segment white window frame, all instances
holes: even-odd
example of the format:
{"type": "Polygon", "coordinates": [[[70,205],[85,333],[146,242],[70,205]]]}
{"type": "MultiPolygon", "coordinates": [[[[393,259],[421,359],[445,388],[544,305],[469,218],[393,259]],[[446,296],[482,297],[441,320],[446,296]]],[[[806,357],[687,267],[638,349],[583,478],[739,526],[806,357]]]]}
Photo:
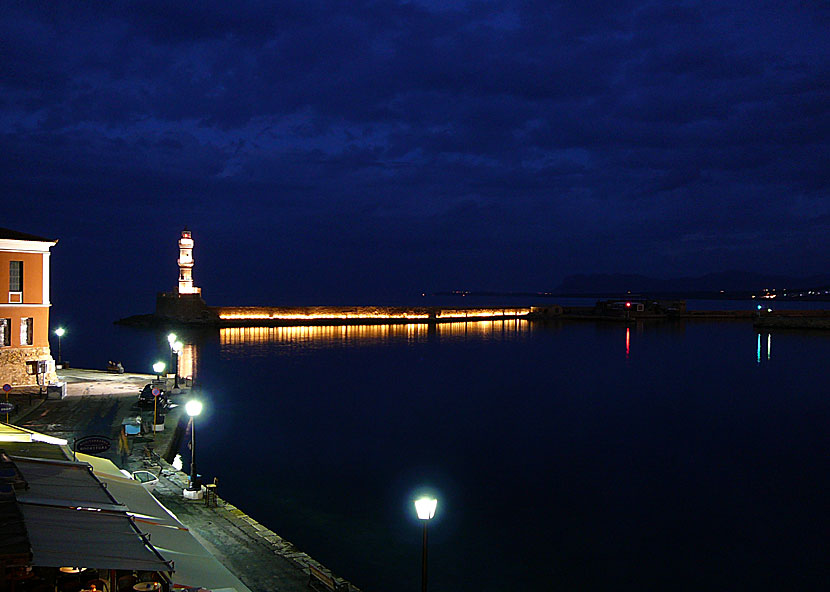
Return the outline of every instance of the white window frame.
{"type": "Polygon", "coordinates": [[[20,336],[20,346],[29,346],[33,345],[34,337],[34,317],[21,317],[20,336]]]}
{"type": "Polygon", "coordinates": [[[11,342],[12,322],[11,318],[2,317],[0,320],[0,347],[11,347],[11,342]]]}

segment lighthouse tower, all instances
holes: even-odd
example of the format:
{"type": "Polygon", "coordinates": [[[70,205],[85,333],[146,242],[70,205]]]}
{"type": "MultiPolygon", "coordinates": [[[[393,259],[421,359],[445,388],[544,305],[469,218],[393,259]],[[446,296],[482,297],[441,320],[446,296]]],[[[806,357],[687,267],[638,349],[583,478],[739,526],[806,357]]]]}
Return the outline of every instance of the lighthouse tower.
{"type": "Polygon", "coordinates": [[[179,270],[178,295],[189,294],[200,294],[201,289],[193,286],[192,270],[194,263],[192,251],[194,244],[190,231],[186,228],[181,231],[181,237],[178,242],[179,248],[179,255],[178,262],[179,270]]]}

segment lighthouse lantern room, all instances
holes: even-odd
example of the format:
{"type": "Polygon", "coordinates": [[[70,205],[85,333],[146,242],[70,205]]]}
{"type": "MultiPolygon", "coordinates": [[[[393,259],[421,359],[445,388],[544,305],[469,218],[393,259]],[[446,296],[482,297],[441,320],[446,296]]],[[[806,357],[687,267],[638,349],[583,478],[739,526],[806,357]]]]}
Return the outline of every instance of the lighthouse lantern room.
{"type": "Polygon", "coordinates": [[[179,248],[179,256],[178,261],[179,271],[178,294],[200,294],[201,290],[193,285],[192,270],[194,263],[192,251],[194,244],[190,231],[186,227],[181,233],[181,237],[178,242],[179,248]]]}

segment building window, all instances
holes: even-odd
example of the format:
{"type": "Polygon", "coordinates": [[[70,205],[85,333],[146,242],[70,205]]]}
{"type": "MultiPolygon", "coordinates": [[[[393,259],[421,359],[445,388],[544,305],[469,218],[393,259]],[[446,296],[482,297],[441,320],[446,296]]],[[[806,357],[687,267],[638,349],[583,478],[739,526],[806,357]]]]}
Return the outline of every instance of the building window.
{"type": "Polygon", "coordinates": [[[9,276],[10,280],[9,287],[10,292],[23,292],[23,261],[10,261],[10,271],[9,276]]]}
{"type": "Polygon", "coordinates": [[[7,347],[11,345],[11,319],[5,318],[0,318],[0,347],[5,346],[7,347]]]}
{"type": "Polygon", "coordinates": [[[33,345],[33,318],[29,317],[30,318],[21,318],[20,337],[20,341],[21,345],[33,345]]]}

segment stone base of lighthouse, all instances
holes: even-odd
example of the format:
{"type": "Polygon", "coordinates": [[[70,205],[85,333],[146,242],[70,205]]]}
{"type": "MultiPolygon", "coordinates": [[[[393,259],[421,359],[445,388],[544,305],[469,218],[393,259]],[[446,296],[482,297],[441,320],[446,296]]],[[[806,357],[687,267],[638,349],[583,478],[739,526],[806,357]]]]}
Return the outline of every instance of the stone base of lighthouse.
{"type": "Polygon", "coordinates": [[[199,294],[158,293],[156,300],[156,307],[155,316],[175,321],[186,322],[213,322],[219,317],[205,302],[199,294]]]}

